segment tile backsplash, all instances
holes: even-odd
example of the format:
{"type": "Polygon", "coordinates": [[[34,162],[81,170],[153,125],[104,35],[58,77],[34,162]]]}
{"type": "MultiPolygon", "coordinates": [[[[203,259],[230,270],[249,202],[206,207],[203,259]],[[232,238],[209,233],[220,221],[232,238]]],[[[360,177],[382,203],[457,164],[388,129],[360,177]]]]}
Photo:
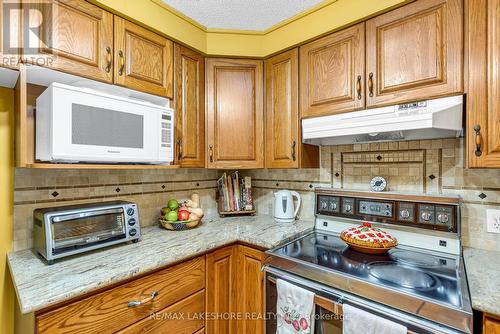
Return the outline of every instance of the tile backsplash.
{"type": "MultiPolygon", "coordinates": [[[[473,170],[464,168],[464,156],[463,139],[442,139],[436,140],[408,141],[330,146],[321,147],[321,163],[319,169],[266,169],[241,171],[242,175],[251,175],[256,211],[261,214],[273,214],[273,192],[278,189],[290,189],[300,191],[303,203],[299,215],[303,218],[312,218],[314,211],[314,187],[329,187],[360,190],[369,190],[369,182],[372,177],[380,175],[388,181],[388,191],[397,191],[434,194],[457,194],[463,196],[462,225],[462,239],[465,246],[491,250],[500,250],[500,234],[486,233],[486,209],[500,209],[500,170],[473,170]]],[[[15,179],[14,206],[14,250],[32,248],[32,215],[35,208],[119,199],[137,202],[140,208],[141,226],[157,225],[158,210],[170,198],[186,198],[193,192],[199,193],[207,216],[217,215],[215,198],[216,180],[220,172],[202,169],[140,170],[51,170],[17,169],[15,179]]]]}
{"type": "Polygon", "coordinates": [[[191,193],[196,192],[200,195],[202,207],[208,217],[216,215],[215,199],[216,171],[203,169],[165,169],[143,170],[72,170],[66,169],[54,170],[16,169],[14,197],[14,251],[32,247],[32,238],[33,210],[37,208],[116,200],[124,200],[136,202],[139,206],[141,226],[148,226],[155,225],[159,216],[159,208],[166,205],[168,199],[173,198],[183,199],[189,197],[191,193]]]}
{"type": "Polygon", "coordinates": [[[486,233],[486,209],[500,209],[500,170],[473,170],[464,168],[464,156],[463,139],[439,139],[435,140],[408,141],[330,146],[321,147],[321,169],[283,170],[257,170],[247,171],[245,175],[251,175],[256,206],[259,213],[273,214],[273,191],[277,189],[292,189],[300,192],[303,202],[299,215],[304,218],[311,218],[314,211],[314,187],[319,186],[358,190],[369,190],[369,181],[375,176],[382,176],[388,181],[388,191],[394,191],[435,194],[457,194],[463,197],[462,222],[462,238],[464,246],[500,251],[500,234],[486,233]]]}

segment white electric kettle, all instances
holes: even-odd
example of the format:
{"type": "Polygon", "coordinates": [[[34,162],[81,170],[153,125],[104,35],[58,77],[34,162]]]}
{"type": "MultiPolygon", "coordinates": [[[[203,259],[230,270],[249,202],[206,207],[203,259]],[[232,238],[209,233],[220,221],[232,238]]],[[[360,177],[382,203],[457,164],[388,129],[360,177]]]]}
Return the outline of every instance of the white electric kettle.
{"type": "Polygon", "coordinates": [[[280,223],[287,222],[294,222],[301,204],[301,198],[299,194],[295,191],[281,190],[273,194],[275,195],[274,215],[275,221],[280,223]],[[297,205],[294,209],[294,204],[293,197],[297,197],[297,205]]]}

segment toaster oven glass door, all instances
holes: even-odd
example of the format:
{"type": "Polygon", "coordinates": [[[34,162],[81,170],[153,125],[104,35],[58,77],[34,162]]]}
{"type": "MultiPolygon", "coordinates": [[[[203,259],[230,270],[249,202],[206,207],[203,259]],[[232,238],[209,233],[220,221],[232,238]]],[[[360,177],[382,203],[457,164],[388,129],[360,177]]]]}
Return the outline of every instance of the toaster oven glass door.
{"type": "Polygon", "coordinates": [[[123,208],[116,208],[90,212],[83,212],[53,217],[51,220],[51,230],[53,242],[53,254],[57,254],[74,249],[82,248],[109,241],[126,238],[126,226],[123,208]]]}

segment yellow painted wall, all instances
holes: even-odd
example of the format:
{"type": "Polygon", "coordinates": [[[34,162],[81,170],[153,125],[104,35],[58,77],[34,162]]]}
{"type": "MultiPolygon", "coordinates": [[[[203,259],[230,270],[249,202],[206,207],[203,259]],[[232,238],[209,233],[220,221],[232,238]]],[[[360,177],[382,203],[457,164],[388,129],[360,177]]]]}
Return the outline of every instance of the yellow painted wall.
{"type": "Polygon", "coordinates": [[[161,5],[159,0],[91,0],[101,6],[148,26],[157,31],[209,55],[232,56],[265,57],[272,54],[318,36],[324,34],[388,9],[412,1],[408,0],[338,0],[287,23],[264,33],[260,32],[244,32],[232,31],[220,32],[207,29],[172,9],[161,5]]]}
{"type": "Polygon", "coordinates": [[[9,334],[13,333],[14,327],[14,301],[15,295],[9,272],[7,266],[6,254],[11,250],[13,239],[13,228],[12,224],[13,210],[13,199],[14,149],[13,140],[14,124],[13,120],[14,98],[14,90],[0,87],[0,333],[5,334],[9,334]]]}

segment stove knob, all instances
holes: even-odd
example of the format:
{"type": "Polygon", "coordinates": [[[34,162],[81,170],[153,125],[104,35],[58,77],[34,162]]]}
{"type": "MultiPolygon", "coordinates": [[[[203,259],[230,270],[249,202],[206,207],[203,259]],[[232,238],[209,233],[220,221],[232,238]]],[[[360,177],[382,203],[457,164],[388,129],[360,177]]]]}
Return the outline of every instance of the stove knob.
{"type": "Polygon", "coordinates": [[[401,218],[406,219],[408,219],[410,216],[410,212],[406,209],[402,209],[404,210],[401,210],[400,214],[401,218]]]}
{"type": "Polygon", "coordinates": [[[135,211],[133,208],[128,208],[127,211],[126,211],[129,216],[130,216],[134,215],[135,211]]]}
{"type": "Polygon", "coordinates": [[[431,220],[432,216],[433,215],[429,212],[427,211],[423,211],[425,212],[422,212],[421,216],[424,221],[426,221],[426,222],[431,220]]]}
{"type": "Polygon", "coordinates": [[[448,215],[444,213],[441,213],[437,215],[437,220],[439,223],[443,223],[444,224],[448,222],[449,221],[449,217],[448,215]]]}
{"type": "Polygon", "coordinates": [[[352,208],[353,207],[349,204],[346,204],[344,207],[344,211],[348,213],[349,212],[351,212],[352,208]]]}

